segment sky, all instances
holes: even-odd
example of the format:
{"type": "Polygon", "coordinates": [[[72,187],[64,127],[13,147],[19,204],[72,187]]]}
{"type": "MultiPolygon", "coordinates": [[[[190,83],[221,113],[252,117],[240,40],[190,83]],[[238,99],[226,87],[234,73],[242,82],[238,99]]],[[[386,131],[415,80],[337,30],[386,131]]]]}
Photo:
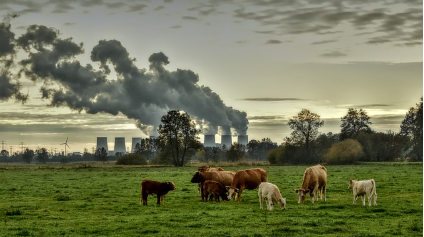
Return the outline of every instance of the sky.
{"type": "MultiPolygon", "coordinates": [[[[268,138],[279,144],[291,133],[287,122],[304,108],[320,115],[325,125],[318,130],[323,133],[340,133],[340,118],[347,114],[348,108],[364,109],[371,118],[371,128],[378,132],[399,131],[399,126],[409,108],[419,102],[423,92],[422,1],[409,0],[399,1],[367,1],[257,0],[253,1],[221,0],[200,1],[180,0],[146,1],[124,0],[118,1],[96,0],[37,0],[25,1],[5,0],[0,2],[0,74],[0,138],[4,149],[14,152],[26,147],[32,149],[45,148],[59,152],[64,150],[64,143],[68,138],[67,152],[81,152],[86,148],[90,153],[96,145],[96,137],[108,137],[109,150],[113,148],[115,137],[125,137],[127,147],[131,147],[131,138],[153,136],[162,116],[170,109],[184,110],[196,121],[203,134],[232,134],[235,142],[237,135],[246,134],[250,140],[268,138]]],[[[216,142],[220,142],[220,136],[216,135],[216,142]]]]}

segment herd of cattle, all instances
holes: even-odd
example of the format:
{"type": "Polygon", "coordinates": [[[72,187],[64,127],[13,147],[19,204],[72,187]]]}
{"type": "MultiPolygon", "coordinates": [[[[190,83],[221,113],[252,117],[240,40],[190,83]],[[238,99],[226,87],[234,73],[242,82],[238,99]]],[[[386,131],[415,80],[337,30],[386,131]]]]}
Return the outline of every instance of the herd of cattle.
{"type": "MultiPolygon", "coordinates": [[[[283,198],[277,186],[268,182],[267,171],[261,168],[256,168],[237,171],[225,171],[221,168],[212,168],[202,165],[194,175],[190,182],[197,184],[199,192],[203,201],[214,200],[218,202],[221,199],[227,201],[234,199],[240,202],[242,193],[244,189],[259,189],[258,193],[260,209],[263,209],[263,201],[265,201],[267,206],[267,210],[273,211],[274,207],[274,202],[278,204],[283,211],[286,207],[286,199],[283,198]]],[[[294,190],[298,195],[298,203],[304,203],[308,193],[311,198],[311,202],[317,201],[319,195],[322,200],[326,201],[327,170],[323,165],[316,165],[306,169],[303,176],[303,181],[300,188],[294,190]]],[[[161,182],[150,180],[143,180],[141,184],[141,193],[140,204],[147,205],[147,198],[149,194],[157,196],[157,205],[163,204],[164,197],[168,192],[176,189],[174,182],[161,182]]],[[[372,179],[362,181],[350,180],[349,189],[353,189],[353,204],[356,203],[357,197],[361,196],[362,203],[365,207],[365,195],[368,199],[369,206],[371,206],[371,200],[374,199],[374,205],[378,205],[376,201],[377,197],[375,181],[372,179]]]]}

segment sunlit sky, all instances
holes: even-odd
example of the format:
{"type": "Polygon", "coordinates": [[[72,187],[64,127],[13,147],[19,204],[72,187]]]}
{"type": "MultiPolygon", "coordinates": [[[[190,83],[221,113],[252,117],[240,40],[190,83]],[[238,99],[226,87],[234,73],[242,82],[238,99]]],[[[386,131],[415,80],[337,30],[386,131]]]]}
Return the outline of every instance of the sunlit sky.
{"type": "MultiPolygon", "coordinates": [[[[17,38],[24,34],[30,25],[43,25],[58,30],[62,39],[72,38],[72,42],[83,44],[84,53],[74,58],[84,65],[88,64],[99,70],[100,64],[91,60],[90,54],[100,40],[116,40],[125,48],[137,68],[149,71],[149,58],[152,54],[161,52],[168,57],[170,63],[163,67],[172,73],[178,69],[190,70],[199,76],[197,85],[208,87],[217,94],[226,106],[246,113],[249,121],[247,133],[249,140],[267,138],[279,144],[291,133],[286,122],[304,108],[320,115],[324,122],[321,132],[340,132],[340,118],[346,114],[349,108],[363,108],[371,118],[371,128],[378,132],[397,131],[408,109],[420,101],[423,93],[422,1],[361,1],[264,0],[246,1],[216,0],[205,1],[173,0],[154,1],[56,0],[12,1],[0,1],[0,16],[11,23],[11,30],[17,38]],[[20,15],[14,19],[10,14],[20,15]]],[[[91,114],[83,110],[79,113],[66,107],[51,107],[49,99],[41,99],[40,88],[42,81],[33,82],[22,75],[20,79],[22,93],[30,95],[25,105],[9,97],[0,102],[0,141],[4,141],[4,149],[20,150],[22,146],[36,149],[40,147],[60,151],[64,149],[63,143],[68,136],[69,152],[82,152],[85,147],[90,151],[96,146],[96,137],[108,137],[109,148],[113,148],[114,137],[126,137],[127,148],[131,146],[131,138],[148,136],[136,127],[133,119],[122,113],[115,115],[102,112],[91,114]]],[[[16,60],[21,60],[28,56],[21,50],[17,53],[16,60]]],[[[117,80],[113,72],[107,76],[109,80],[117,80]]]]}

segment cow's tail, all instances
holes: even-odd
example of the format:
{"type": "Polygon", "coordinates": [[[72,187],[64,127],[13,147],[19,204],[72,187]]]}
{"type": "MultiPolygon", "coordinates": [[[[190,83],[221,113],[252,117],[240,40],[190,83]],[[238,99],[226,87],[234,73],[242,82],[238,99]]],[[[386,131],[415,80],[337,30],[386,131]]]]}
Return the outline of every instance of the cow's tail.
{"type": "Polygon", "coordinates": [[[377,196],[376,189],[376,187],[374,179],[371,179],[372,187],[372,192],[371,193],[375,195],[376,196],[377,196]]]}

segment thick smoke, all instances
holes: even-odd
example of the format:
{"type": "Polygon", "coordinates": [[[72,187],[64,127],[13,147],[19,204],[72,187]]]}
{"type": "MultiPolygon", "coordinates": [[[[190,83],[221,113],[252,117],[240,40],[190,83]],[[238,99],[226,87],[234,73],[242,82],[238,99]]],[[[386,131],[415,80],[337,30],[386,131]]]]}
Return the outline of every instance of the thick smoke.
{"type": "MultiPolygon", "coordinates": [[[[149,63],[149,70],[138,68],[125,48],[116,40],[102,40],[91,50],[91,60],[99,65],[99,69],[95,69],[91,64],[83,65],[76,60],[76,56],[84,53],[83,44],[73,43],[72,38],[64,39],[59,38],[59,32],[52,28],[38,25],[29,26],[26,33],[16,39],[10,29],[10,25],[2,24],[0,28],[0,57],[14,59],[16,52],[23,49],[29,56],[17,63],[7,62],[18,65],[20,72],[14,77],[18,79],[24,75],[40,85],[40,92],[43,98],[49,101],[52,106],[65,106],[77,111],[85,111],[92,114],[101,113],[108,113],[114,115],[121,113],[136,121],[136,126],[148,134],[153,133],[160,122],[160,118],[171,109],[183,110],[189,114],[201,124],[205,134],[215,134],[219,128],[227,135],[232,127],[240,134],[246,134],[248,121],[245,113],[226,106],[219,96],[208,87],[198,86],[199,76],[191,70],[183,70],[169,71],[164,67],[170,63],[167,56],[161,52],[152,54],[148,59],[149,63]]],[[[9,73],[0,75],[0,100],[4,100],[14,97],[18,101],[21,88],[19,82],[13,83],[9,73]],[[3,85],[9,89],[3,91],[3,85]]]]}

